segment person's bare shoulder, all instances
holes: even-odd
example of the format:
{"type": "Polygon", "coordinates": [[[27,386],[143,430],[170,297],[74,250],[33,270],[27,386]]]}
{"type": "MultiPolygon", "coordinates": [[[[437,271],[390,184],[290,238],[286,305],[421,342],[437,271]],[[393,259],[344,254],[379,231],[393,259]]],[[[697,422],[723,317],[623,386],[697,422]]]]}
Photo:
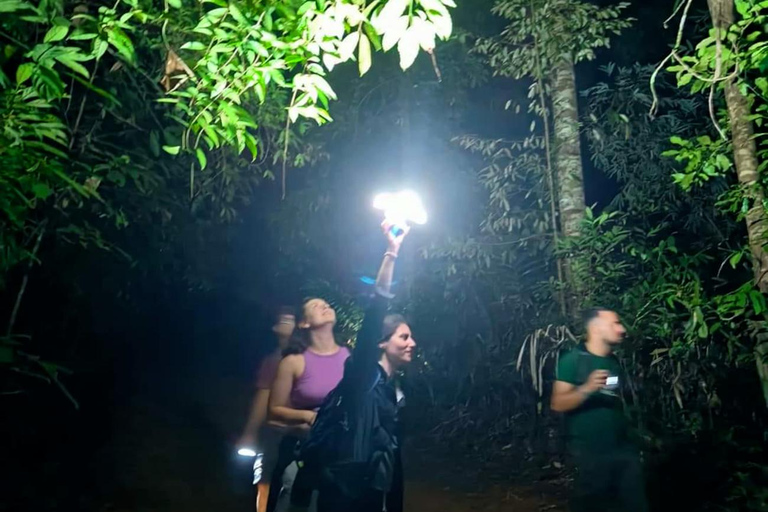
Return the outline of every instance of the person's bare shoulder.
{"type": "Polygon", "coordinates": [[[305,365],[304,356],[301,354],[293,354],[284,357],[280,363],[280,369],[284,369],[282,370],[285,371],[289,370],[295,375],[299,372],[303,371],[304,363],[305,365]]]}

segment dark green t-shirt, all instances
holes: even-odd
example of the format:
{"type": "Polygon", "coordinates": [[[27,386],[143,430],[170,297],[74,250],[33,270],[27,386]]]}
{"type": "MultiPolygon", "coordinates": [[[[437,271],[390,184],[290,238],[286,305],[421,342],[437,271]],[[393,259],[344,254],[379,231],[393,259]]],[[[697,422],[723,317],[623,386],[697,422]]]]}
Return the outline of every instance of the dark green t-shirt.
{"type": "Polygon", "coordinates": [[[614,356],[602,357],[594,355],[587,351],[583,344],[559,358],[556,380],[579,386],[585,383],[592,372],[596,370],[607,370],[614,379],[609,380],[609,386],[593,394],[578,408],[566,414],[567,431],[571,449],[578,451],[584,450],[591,453],[611,451],[627,442],[627,424],[623,411],[621,392],[623,377],[618,361],[614,356]]]}

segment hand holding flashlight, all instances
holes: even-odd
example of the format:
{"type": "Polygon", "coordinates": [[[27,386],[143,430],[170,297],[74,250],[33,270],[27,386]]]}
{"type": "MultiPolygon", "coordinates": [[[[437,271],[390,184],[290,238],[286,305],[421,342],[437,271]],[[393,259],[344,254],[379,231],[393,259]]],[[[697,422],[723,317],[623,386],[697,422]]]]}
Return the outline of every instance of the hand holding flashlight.
{"type": "Polygon", "coordinates": [[[374,199],[374,208],[384,211],[385,221],[389,226],[393,236],[393,240],[406,233],[410,223],[423,224],[427,222],[427,215],[420,198],[415,192],[409,190],[405,190],[397,193],[385,193],[377,195],[374,199]]]}
{"type": "Polygon", "coordinates": [[[388,242],[388,247],[387,252],[397,256],[399,252],[402,243],[404,239],[410,231],[410,226],[406,225],[397,227],[389,220],[385,219],[381,225],[382,230],[386,237],[388,242]]]}

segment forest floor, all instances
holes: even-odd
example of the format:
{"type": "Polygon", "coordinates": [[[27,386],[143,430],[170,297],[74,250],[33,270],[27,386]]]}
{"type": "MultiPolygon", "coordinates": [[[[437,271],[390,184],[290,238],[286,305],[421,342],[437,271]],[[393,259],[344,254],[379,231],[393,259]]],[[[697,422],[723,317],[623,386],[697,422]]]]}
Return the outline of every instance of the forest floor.
{"type": "MultiPolygon", "coordinates": [[[[0,497],[0,512],[77,510],[87,512],[252,512],[254,500],[252,488],[250,462],[233,454],[231,432],[237,431],[209,421],[216,414],[198,407],[191,408],[150,398],[132,401],[112,411],[111,422],[104,421],[101,409],[93,408],[91,413],[71,413],[56,435],[45,438],[48,423],[43,419],[48,410],[41,407],[40,417],[25,417],[1,439],[16,440],[5,447],[16,473],[0,497]]],[[[563,512],[568,481],[563,472],[544,461],[534,462],[510,450],[491,454],[437,440],[430,434],[420,439],[410,438],[405,446],[404,459],[406,482],[405,512],[563,512]]]]}
{"type": "Polygon", "coordinates": [[[567,509],[557,500],[547,496],[533,488],[519,487],[510,487],[495,485],[482,489],[477,489],[473,492],[447,487],[443,487],[438,483],[428,483],[418,480],[410,480],[406,486],[405,512],[539,512],[548,511],[559,512],[567,509]]]}
{"type": "Polygon", "coordinates": [[[434,446],[422,446],[418,448],[411,444],[406,454],[406,477],[405,512],[560,512],[565,511],[567,481],[558,470],[551,471],[536,469],[523,472],[507,469],[519,465],[472,455],[459,457],[443,453],[434,446]]]}

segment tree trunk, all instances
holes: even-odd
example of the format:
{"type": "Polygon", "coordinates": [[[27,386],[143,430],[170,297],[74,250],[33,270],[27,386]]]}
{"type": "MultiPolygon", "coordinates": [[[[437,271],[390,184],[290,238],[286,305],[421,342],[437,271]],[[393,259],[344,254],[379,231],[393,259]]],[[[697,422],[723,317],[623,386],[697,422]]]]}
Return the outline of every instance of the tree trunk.
{"type": "MultiPolygon", "coordinates": [[[[560,226],[563,239],[579,235],[579,225],[586,209],[585,202],[584,185],[580,143],[580,130],[574,68],[573,61],[564,58],[554,70],[552,86],[552,106],[554,149],[554,165],[558,190],[557,197],[560,226]]],[[[578,317],[580,294],[577,279],[572,270],[570,261],[566,258],[563,262],[565,282],[568,292],[565,300],[568,312],[574,318],[578,317]]]]}
{"type": "Polygon", "coordinates": [[[577,97],[574,68],[572,61],[564,59],[554,70],[552,98],[552,105],[554,125],[555,153],[555,167],[557,176],[561,231],[564,237],[577,235],[579,231],[579,224],[585,212],[585,201],[580,143],[577,97]]]}
{"type": "MultiPolygon", "coordinates": [[[[756,285],[762,293],[768,293],[768,255],[764,248],[768,231],[768,217],[765,212],[763,202],[765,195],[759,181],[757,152],[752,124],[748,117],[750,113],[748,101],[741,93],[735,79],[731,79],[724,83],[724,88],[731,130],[735,165],[738,179],[751,203],[751,207],[746,216],[746,223],[756,285]]],[[[734,21],[734,9],[733,0],[707,0],[714,27],[721,30],[720,37],[722,37],[734,21]]],[[[760,377],[766,403],[768,407],[768,362],[765,357],[768,353],[768,342],[759,338],[755,350],[755,355],[758,373],[760,377]]]]}

